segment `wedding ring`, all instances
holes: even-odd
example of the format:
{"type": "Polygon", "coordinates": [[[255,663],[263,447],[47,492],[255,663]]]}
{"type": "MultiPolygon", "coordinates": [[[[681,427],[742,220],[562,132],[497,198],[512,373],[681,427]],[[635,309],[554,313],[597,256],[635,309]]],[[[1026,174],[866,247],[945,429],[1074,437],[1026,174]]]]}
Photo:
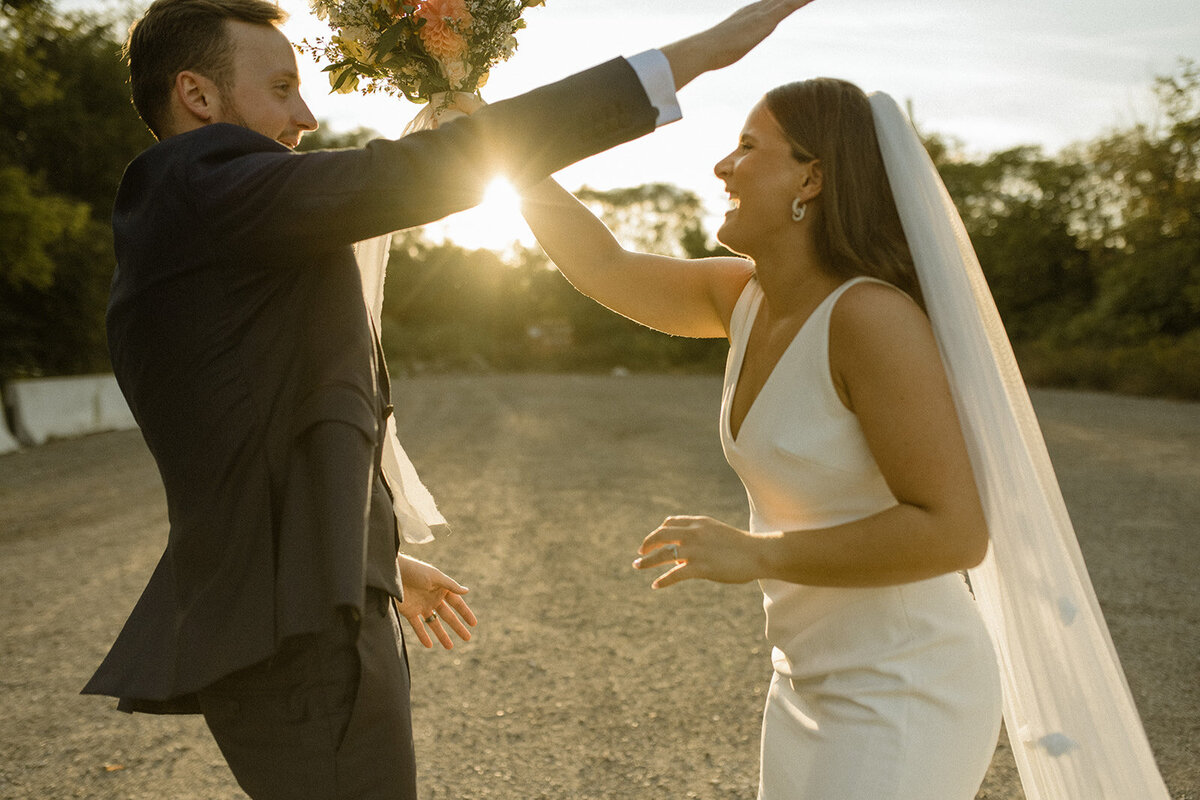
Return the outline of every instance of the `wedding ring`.
{"type": "Polygon", "coordinates": [[[672,543],[664,546],[664,550],[670,553],[672,560],[679,563],[680,559],[678,549],[678,544],[672,543]]]}
{"type": "Polygon", "coordinates": [[[424,622],[427,624],[432,624],[437,618],[437,614],[435,613],[424,618],[424,622]]]}

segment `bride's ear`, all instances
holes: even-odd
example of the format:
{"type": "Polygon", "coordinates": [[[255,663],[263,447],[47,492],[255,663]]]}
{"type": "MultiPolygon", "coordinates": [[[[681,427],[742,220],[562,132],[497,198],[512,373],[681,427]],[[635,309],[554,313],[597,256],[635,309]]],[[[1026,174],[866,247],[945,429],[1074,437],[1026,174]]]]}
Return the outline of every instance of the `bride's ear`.
{"type": "Polygon", "coordinates": [[[213,121],[219,107],[219,93],[215,82],[204,76],[189,70],[183,70],[176,75],[173,90],[173,96],[181,111],[195,122],[205,124],[213,121]]]}
{"type": "Polygon", "coordinates": [[[801,177],[801,188],[798,196],[806,202],[820,195],[823,187],[823,166],[820,159],[814,159],[801,165],[803,169],[801,177]]]}

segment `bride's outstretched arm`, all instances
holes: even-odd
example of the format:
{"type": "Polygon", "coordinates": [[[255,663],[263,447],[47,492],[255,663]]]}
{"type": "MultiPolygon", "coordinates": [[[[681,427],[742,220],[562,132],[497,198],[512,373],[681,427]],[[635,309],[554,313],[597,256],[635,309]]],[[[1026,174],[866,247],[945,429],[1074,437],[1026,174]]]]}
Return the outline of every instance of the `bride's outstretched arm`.
{"type": "Polygon", "coordinates": [[[587,207],[549,178],[524,192],[522,210],[530,228],[550,258],[576,289],[614,311],[643,324],[666,333],[697,338],[718,338],[727,336],[729,318],[736,300],[752,271],[751,262],[738,258],[680,259],[625,250],[603,223],[587,207]]]}
{"type": "Polygon", "coordinates": [[[706,30],[661,48],[671,67],[675,80],[676,89],[682,88],[700,74],[728,66],[738,61],[768,36],[780,22],[794,12],[809,4],[813,0],[761,0],[741,8],[725,20],[706,30]]]}

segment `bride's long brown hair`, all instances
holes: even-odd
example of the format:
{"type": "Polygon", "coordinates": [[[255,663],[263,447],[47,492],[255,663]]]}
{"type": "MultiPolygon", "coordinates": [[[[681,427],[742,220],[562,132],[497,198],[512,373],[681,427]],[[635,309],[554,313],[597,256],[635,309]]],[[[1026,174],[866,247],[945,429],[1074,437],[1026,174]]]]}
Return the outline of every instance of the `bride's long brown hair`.
{"type": "Polygon", "coordinates": [[[871,276],[894,284],[924,306],[911,256],[879,150],[869,100],[863,91],[848,81],[830,78],[817,78],[776,87],[765,95],[766,106],[786,134],[797,160],[806,162],[819,159],[824,167],[817,242],[830,269],[839,277],[871,276]]]}

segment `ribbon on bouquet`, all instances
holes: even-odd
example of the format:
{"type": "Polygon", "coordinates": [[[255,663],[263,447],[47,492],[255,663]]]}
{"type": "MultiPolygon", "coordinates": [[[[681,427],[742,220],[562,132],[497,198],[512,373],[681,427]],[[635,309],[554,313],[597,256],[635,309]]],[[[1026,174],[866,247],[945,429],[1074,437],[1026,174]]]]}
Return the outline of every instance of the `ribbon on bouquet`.
{"type": "MultiPolygon", "coordinates": [[[[433,540],[436,533],[449,533],[449,526],[398,439],[394,415],[388,415],[382,462],[383,477],[392,495],[393,509],[401,535],[408,543],[426,543],[433,540]]],[[[391,233],[355,244],[355,255],[361,277],[365,304],[372,318],[374,331],[380,331],[384,281],[390,248],[391,233]]]]}
{"type": "MultiPolygon", "coordinates": [[[[436,533],[449,533],[449,526],[398,440],[394,415],[388,415],[382,462],[383,477],[393,497],[393,508],[401,534],[407,543],[422,543],[432,541],[436,533]]],[[[386,269],[390,251],[391,233],[355,244],[355,255],[360,273],[365,304],[371,316],[375,332],[380,331],[386,269]]],[[[404,134],[435,128],[439,120],[449,114],[462,114],[455,106],[460,102],[472,102],[473,96],[465,92],[435,93],[404,130],[404,134]]]]}

